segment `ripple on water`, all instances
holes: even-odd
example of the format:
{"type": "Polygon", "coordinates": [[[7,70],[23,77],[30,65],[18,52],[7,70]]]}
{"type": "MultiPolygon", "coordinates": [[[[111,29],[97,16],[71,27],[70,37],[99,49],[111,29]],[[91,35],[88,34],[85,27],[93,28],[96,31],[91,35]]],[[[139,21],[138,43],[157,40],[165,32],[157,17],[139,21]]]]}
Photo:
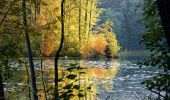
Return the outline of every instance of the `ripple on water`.
{"type": "Polygon", "coordinates": [[[104,91],[98,95],[101,100],[144,100],[144,98],[148,96],[148,95],[152,93],[150,92],[144,88],[145,87],[141,85],[141,82],[146,79],[151,77],[151,72],[152,74],[155,70],[156,69],[146,67],[140,68],[137,65],[130,62],[124,62],[120,64],[119,71],[117,75],[113,80],[113,88],[111,92],[104,91]]]}

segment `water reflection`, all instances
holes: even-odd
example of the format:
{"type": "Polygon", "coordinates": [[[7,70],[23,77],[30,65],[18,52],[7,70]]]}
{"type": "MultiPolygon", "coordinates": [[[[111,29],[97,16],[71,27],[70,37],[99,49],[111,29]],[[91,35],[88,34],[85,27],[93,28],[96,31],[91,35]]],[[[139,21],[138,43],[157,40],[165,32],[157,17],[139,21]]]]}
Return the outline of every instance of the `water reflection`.
{"type": "MultiPolygon", "coordinates": [[[[82,61],[76,60],[60,60],[60,66],[59,71],[60,77],[63,77],[63,75],[67,75],[68,73],[67,71],[66,73],[65,67],[69,65],[71,63],[79,63],[81,66],[87,68],[84,70],[86,74],[84,75],[78,76],[80,80],[81,86],[81,90],[83,90],[83,94],[86,95],[82,98],[80,99],[85,100],[95,100],[99,97],[96,95],[102,91],[111,91],[113,87],[113,83],[112,81],[118,72],[118,71],[120,64],[118,61],[90,61],[80,60],[82,61]],[[89,86],[91,86],[91,89],[89,90],[86,88],[84,88],[89,86]]],[[[39,92],[39,96],[40,100],[45,100],[45,95],[44,93],[42,81],[46,81],[45,82],[45,85],[47,89],[48,99],[51,99],[52,92],[52,88],[54,84],[53,82],[54,76],[54,68],[53,70],[54,65],[53,60],[49,59],[47,59],[43,61],[43,75],[45,79],[43,80],[42,79],[42,70],[40,70],[40,61],[37,60],[35,63],[36,67],[37,84],[39,92]]],[[[29,90],[28,81],[28,75],[27,75],[25,70],[21,70],[17,72],[17,78],[15,78],[7,83],[9,85],[4,85],[6,86],[6,90],[10,90],[10,88],[16,88],[11,91],[6,91],[6,95],[7,95],[9,100],[27,100],[29,99],[29,95],[28,88],[29,90]],[[17,83],[21,83],[24,85],[21,85],[17,83]],[[16,81],[19,79],[21,81],[16,81]],[[13,84],[17,84],[18,85],[15,85],[13,84]]],[[[65,80],[60,87],[60,88],[65,85],[63,84],[68,84],[68,80],[65,80]]],[[[78,100],[78,97],[76,96],[71,100],[78,100]]],[[[79,91],[74,91],[75,93],[79,91]]]]}
{"type": "Polygon", "coordinates": [[[110,67],[112,62],[111,61],[112,59],[111,58],[107,58],[105,62],[106,69],[107,68],[109,68],[110,67]]]}
{"type": "Polygon", "coordinates": [[[88,74],[88,78],[89,80],[87,81],[93,84],[92,91],[96,91],[94,92],[93,93],[94,97],[97,97],[92,99],[89,98],[88,100],[94,100],[98,98],[96,95],[96,94],[101,92],[102,91],[108,91],[108,92],[112,90],[113,89],[112,85],[113,87],[113,83],[112,80],[116,75],[118,72],[119,64],[120,66],[119,62],[113,61],[115,62],[107,62],[109,61],[105,62],[101,61],[95,62],[88,61],[88,63],[87,62],[83,64],[85,65],[91,63],[90,64],[92,65],[90,67],[89,64],[86,72],[88,74]]]}
{"type": "MultiPolygon", "coordinates": [[[[113,86],[112,88],[113,84],[112,81],[114,77],[115,77],[118,72],[118,71],[120,64],[118,61],[88,61],[82,60],[80,61],[69,61],[73,63],[77,62],[75,63],[81,63],[79,64],[83,67],[87,67],[86,68],[85,72],[86,74],[82,76],[79,76],[81,80],[80,79],[82,86],[83,84],[82,88],[84,88],[84,92],[85,97],[81,99],[86,100],[95,100],[99,97],[96,95],[102,91],[108,91],[108,92],[112,90],[113,86]],[[91,86],[91,90],[86,90],[85,87],[88,87],[86,86],[91,86]]],[[[75,98],[71,98],[74,100],[78,100],[78,97],[73,97],[75,98]]],[[[65,61],[64,60],[65,65],[67,65],[65,61]]],[[[63,64],[62,66],[64,66],[63,64]]]]}

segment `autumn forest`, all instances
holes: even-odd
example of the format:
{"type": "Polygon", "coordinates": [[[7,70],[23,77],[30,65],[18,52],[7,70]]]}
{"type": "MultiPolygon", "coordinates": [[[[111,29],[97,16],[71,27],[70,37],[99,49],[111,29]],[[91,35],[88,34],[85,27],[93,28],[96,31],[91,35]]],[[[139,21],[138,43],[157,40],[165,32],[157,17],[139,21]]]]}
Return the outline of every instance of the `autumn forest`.
{"type": "Polygon", "coordinates": [[[169,11],[168,11],[170,3],[168,0],[96,0],[0,0],[0,100],[170,100],[170,63],[169,38],[170,30],[169,11]]]}

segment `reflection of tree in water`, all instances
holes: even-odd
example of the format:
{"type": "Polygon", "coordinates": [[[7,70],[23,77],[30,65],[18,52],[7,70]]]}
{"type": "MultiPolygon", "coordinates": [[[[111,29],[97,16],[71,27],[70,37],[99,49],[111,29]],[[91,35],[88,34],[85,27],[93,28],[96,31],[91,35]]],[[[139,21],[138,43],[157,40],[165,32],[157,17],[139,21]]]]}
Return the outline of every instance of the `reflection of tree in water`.
{"type": "Polygon", "coordinates": [[[111,65],[110,66],[111,58],[112,58],[109,46],[106,46],[105,53],[106,59],[105,64],[106,68],[110,67],[111,65]]]}
{"type": "Polygon", "coordinates": [[[107,91],[113,90],[112,89],[112,84],[113,86],[112,80],[116,75],[118,71],[119,64],[118,62],[114,62],[114,64],[110,62],[107,63],[109,63],[109,67],[107,68],[104,67],[106,62],[102,62],[97,66],[99,67],[95,67],[89,68],[87,71],[87,75],[88,73],[89,77],[93,83],[93,85],[98,86],[96,87],[97,91],[96,89],[96,94],[103,90],[103,89],[107,91]],[[104,66],[99,66],[100,65],[102,64],[104,66]]]}
{"type": "Polygon", "coordinates": [[[111,58],[107,58],[105,62],[106,69],[107,68],[111,67],[111,58]]]}
{"type": "Polygon", "coordinates": [[[107,58],[111,58],[112,56],[111,57],[111,52],[109,46],[107,45],[105,49],[105,55],[107,58]]]}
{"type": "MultiPolygon", "coordinates": [[[[105,61],[77,61],[80,62],[81,66],[85,67],[86,69],[84,70],[86,74],[80,76],[81,89],[80,87],[80,89],[84,91],[84,98],[86,98],[86,100],[93,100],[97,99],[97,94],[100,92],[101,88],[101,87],[107,91],[111,90],[112,88],[112,80],[116,75],[117,74],[119,65],[120,65],[119,62],[114,61],[113,63],[110,58],[106,61],[105,61]],[[86,87],[90,86],[91,84],[91,88],[89,91],[86,87]],[[107,64],[108,68],[104,68],[106,67],[106,62],[107,62],[107,64]]],[[[59,72],[62,75],[60,72],[66,71],[64,69],[64,67],[60,67],[60,68],[59,72]]],[[[75,97],[72,98],[72,100],[74,100],[78,99],[76,95],[75,97]]],[[[67,59],[67,63],[74,62],[75,61],[70,60],[70,62],[67,59]]],[[[67,82],[65,81],[64,83],[68,83],[68,80],[67,82]]],[[[73,91],[76,93],[79,91],[73,91]]],[[[51,76],[53,76],[50,71],[51,76]]],[[[67,64],[66,64],[64,65],[69,65],[67,64]]],[[[64,60],[63,62],[65,62],[64,60]]],[[[69,74],[68,72],[67,74],[69,74]]]]}
{"type": "MultiPolygon", "coordinates": [[[[106,70],[105,65],[106,62],[102,61],[81,61],[81,66],[86,68],[84,70],[86,74],[82,74],[80,77],[81,89],[82,90],[84,91],[82,92],[85,96],[86,100],[94,100],[97,98],[97,94],[99,93],[101,89],[100,89],[102,86],[102,89],[108,90],[112,88],[112,80],[116,75],[118,71],[119,63],[119,62],[114,61],[113,63],[112,61],[110,62],[108,61],[109,66],[106,70]],[[87,89],[87,88],[89,85],[91,89],[87,89]]],[[[45,84],[46,82],[47,97],[51,99],[53,94],[52,93],[52,88],[54,84],[53,81],[54,77],[54,73],[53,64],[52,60],[46,59],[48,60],[44,60],[42,64],[43,64],[44,78],[45,84]]],[[[45,100],[45,97],[43,88],[42,83],[42,78],[41,80],[42,75],[41,70],[37,68],[36,72],[37,74],[37,81],[40,99],[43,100],[45,100]]],[[[28,96],[28,94],[23,94],[26,93],[28,90],[28,88],[26,88],[21,91],[23,92],[22,96],[16,91],[12,91],[14,95],[10,96],[10,98],[18,98],[19,95],[21,99],[22,98],[27,98],[28,96]]],[[[19,71],[17,75],[20,75],[15,80],[20,79],[21,79],[20,83],[24,83],[25,85],[25,80],[28,78],[21,78],[23,77],[27,77],[27,75],[25,71],[23,70],[21,71],[19,71]],[[21,75],[22,74],[22,77],[21,75]]],[[[59,69],[59,73],[60,77],[64,77],[64,76],[69,74],[70,73],[66,72],[65,67],[60,67],[59,69]],[[65,75],[62,73],[66,73],[65,75]]],[[[67,81],[69,80],[65,80],[60,86],[64,85],[65,84],[69,82],[67,81]]],[[[68,63],[73,62],[77,62],[72,60],[68,60],[66,62],[68,63]]],[[[71,99],[73,100],[77,100],[77,97],[75,97],[71,99]]],[[[78,93],[78,91],[73,91],[76,93],[78,93]]],[[[74,72],[77,74],[78,75],[78,72],[74,72]]],[[[64,60],[61,62],[65,62],[64,60]]],[[[77,84],[79,83],[75,83],[73,84],[77,84]]],[[[72,81],[68,81],[70,82],[72,82],[72,81]]],[[[80,62],[79,60],[78,62],[80,62]]],[[[68,65],[67,63],[66,65],[68,65]]],[[[38,64],[37,65],[38,67],[38,64]]]]}

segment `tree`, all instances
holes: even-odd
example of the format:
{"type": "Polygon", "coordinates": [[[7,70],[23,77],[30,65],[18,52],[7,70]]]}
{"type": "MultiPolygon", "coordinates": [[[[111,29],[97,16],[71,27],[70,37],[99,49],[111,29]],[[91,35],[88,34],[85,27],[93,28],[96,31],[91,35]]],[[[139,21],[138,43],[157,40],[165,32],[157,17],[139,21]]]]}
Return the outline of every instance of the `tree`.
{"type": "Polygon", "coordinates": [[[141,44],[140,46],[141,31],[143,31],[143,24],[139,23],[138,24],[138,19],[141,18],[142,14],[143,2],[143,0],[107,0],[101,0],[101,5],[98,6],[102,8],[103,8],[102,15],[101,13],[100,19],[102,19],[98,22],[99,24],[103,23],[109,19],[113,22],[113,26],[112,28],[116,35],[119,42],[122,47],[121,50],[137,51],[138,49],[139,51],[143,50],[143,46],[141,44]]]}
{"type": "Polygon", "coordinates": [[[157,0],[157,4],[160,14],[159,12],[162,21],[162,25],[163,25],[167,40],[168,44],[169,48],[170,46],[170,9],[169,11],[170,7],[169,4],[170,6],[170,1],[168,0],[157,0]]]}
{"type": "Polygon", "coordinates": [[[36,84],[36,80],[34,68],[32,54],[32,50],[31,49],[29,36],[28,31],[27,21],[26,6],[26,1],[24,0],[22,0],[22,5],[23,19],[23,26],[25,35],[25,39],[27,47],[27,51],[29,59],[30,69],[31,77],[32,91],[33,96],[34,100],[38,100],[37,89],[36,84]]]}
{"type": "Polygon", "coordinates": [[[56,53],[55,60],[55,83],[54,92],[55,100],[58,100],[59,99],[58,86],[58,81],[59,83],[58,79],[59,81],[58,70],[58,62],[60,55],[61,50],[63,46],[64,40],[64,31],[65,33],[64,28],[65,27],[64,20],[65,22],[64,17],[64,12],[65,6],[64,8],[65,2],[65,0],[62,0],[61,3],[61,28],[62,26],[61,31],[61,38],[59,47],[56,53]]]}
{"type": "MultiPolygon", "coordinates": [[[[16,0],[0,0],[0,8],[3,10],[0,10],[0,18],[3,20],[0,20],[0,43],[4,44],[0,48],[0,58],[4,58],[0,62],[0,75],[3,77],[0,77],[0,94],[3,98],[4,94],[3,91],[3,82],[12,82],[6,73],[6,70],[9,71],[9,77],[10,75],[14,78],[18,78],[17,82],[21,80],[13,74],[15,74],[20,71],[22,71],[17,68],[26,68],[26,69],[21,72],[27,72],[27,77],[26,88],[30,91],[30,87],[32,87],[32,95],[34,100],[38,100],[37,88],[36,83],[36,76],[38,76],[39,70],[37,66],[38,71],[37,69],[35,73],[34,66],[33,57],[39,58],[41,54],[45,54],[42,56],[55,56],[55,63],[54,67],[55,77],[54,81],[55,85],[53,90],[55,99],[59,99],[60,91],[60,87],[58,87],[59,77],[60,73],[59,69],[58,61],[61,56],[71,56],[78,57],[81,55],[86,55],[86,51],[89,52],[88,57],[95,55],[103,56],[106,45],[109,44],[110,48],[115,43],[117,44],[116,38],[111,30],[104,27],[100,29],[107,30],[102,33],[98,33],[99,30],[95,29],[99,20],[99,16],[102,10],[98,6],[99,0],[68,0],[66,3],[65,0],[33,0],[29,1],[23,0],[22,1],[16,0]],[[16,68],[12,67],[11,61],[17,62],[16,68]],[[28,56],[30,70],[27,69],[27,61],[26,57],[28,56]],[[27,85],[30,79],[31,81],[31,86],[27,85]],[[6,63],[3,66],[2,62],[6,63]],[[88,39],[90,41],[87,43],[88,39]],[[88,48],[85,47],[89,47],[89,51],[88,48]],[[41,45],[42,43],[42,49],[41,45]]],[[[45,89],[45,85],[43,81],[44,91],[51,92],[50,87],[50,89],[45,89]]],[[[79,89],[79,95],[81,98],[83,92],[79,89]]],[[[41,72],[43,63],[41,58],[41,72]]],[[[31,98],[30,92],[28,93],[30,100],[31,98]]],[[[41,95],[41,91],[38,87],[39,93],[41,95]]],[[[25,74],[20,76],[25,78],[25,74]]],[[[42,80],[44,80],[43,77],[43,71],[42,74],[42,80]]],[[[47,95],[46,93],[42,95],[47,95]]],[[[41,98],[39,95],[39,99],[41,98]]],[[[35,65],[38,66],[39,64],[35,65]]]]}
{"type": "Polygon", "coordinates": [[[15,4],[16,0],[14,0],[10,6],[5,14],[0,22],[0,27],[2,23],[3,23],[9,12],[13,6],[15,4]]]}
{"type": "MultiPolygon", "coordinates": [[[[61,56],[64,56],[79,57],[82,49],[85,49],[84,46],[88,39],[88,31],[90,36],[91,34],[92,32],[93,34],[92,26],[93,28],[97,24],[99,16],[101,10],[98,7],[97,9],[98,0],[93,0],[93,1],[92,5],[90,2],[92,2],[90,0],[86,1],[81,0],[81,8],[80,5],[80,0],[74,0],[70,1],[66,1],[68,2],[65,4],[65,39],[63,47],[64,50],[61,51],[61,56]],[[91,27],[89,30],[89,22],[90,24],[91,22],[91,27]],[[81,43],[79,42],[79,38],[81,38],[81,43]],[[90,19],[90,13],[90,11],[92,15],[90,19]],[[81,33],[81,36],[79,36],[79,33],[81,33]],[[81,51],[80,48],[80,43],[81,45],[81,51]],[[81,22],[78,21],[81,19],[81,22]],[[92,21],[90,22],[89,20],[90,20],[92,21]]],[[[43,45],[43,49],[42,51],[44,56],[54,56],[56,53],[56,48],[59,48],[60,38],[61,38],[61,34],[60,29],[61,31],[61,25],[59,24],[57,24],[61,22],[60,6],[60,0],[52,1],[53,0],[48,1],[42,0],[41,11],[39,18],[37,18],[38,22],[43,31],[42,32],[44,35],[43,45]],[[53,44],[57,44],[58,45],[53,45],[53,44]]]]}
{"type": "MultiPolygon", "coordinates": [[[[144,84],[147,88],[147,89],[154,93],[158,95],[157,99],[158,98],[159,99],[163,98],[165,100],[169,100],[170,95],[170,77],[169,73],[170,59],[170,52],[168,46],[168,44],[166,38],[167,37],[163,29],[163,27],[161,24],[161,20],[159,16],[159,13],[158,8],[155,2],[155,0],[145,0],[144,3],[144,9],[143,16],[144,14],[142,21],[145,26],[145,31],[142,35],[142,41],[145,45],[147,50],[148,49],[150,52],[150,57],[142,63],[139,63],[141,68],[144,64],[146,66],[150,66],[155,67],[160,69],[157,69],[161,72],[154,74],[153,72],[153,76],[141,83],[144,84]]],[[[166,24],[168,22],[167,20],[166,24]]],[[[163,16],[165,17],[164,14],[163,16]]]]}
{"type": "Polygon", "coordinates": [[[110,55],[111,57],[115,57],[118,56],[118,52],[120,49],[120,47],[114,32],[112,30],[112,22],[109,20],[105,22],[100,25],[99,25],[96,27],[94,27],[95,32],[92,33],[89,39],[89,42],[86,43],[84,47],[85,47],[82,52],[82,57],[87,58],[100,58],[100,56],[108,56],[105,53],[105,49],[108,48],[109,48],[110,51],[108,52],[112,53],[110,55]]]}
{"type": "MultiPolygon", "coordinates": [[[[79,16],[78,20],[79,18],[78,24],[79,22],[78,26],[79,24],[79,30],[78,28],[79,33],[78,31],[79,35],[79,40],[81,46],[81,43],[81,21],[82,9],[82,2],[83,1],[79,0],[79,16]]],[[[80,45],[80,49],[81,47],[80,45]]]]}
{"type": "Polygon", "coordinates": [[[87,23],[88,11],[88,6],[89,0],[86,0],[85,11],[85,33],[87,33],[87,25],[88,21],[87,23]]]}
{"type": "Polygon", "coordinates": [[[5,100],[4,92],[3,79],[1,71],[2,72],[0,69],[0,100],[5,100]]]}
{"type": "Polygon", "coordinates": [[[92,14],[93,10],[92,7],[93,9],[93,0],[91,0],[90,3],[90,10],[89,21],[89,25],[88,29],[89,27],[88,31],[89,29],[88,34],[88,39],[89,41],[91,27],[92,25],[91,26],[92,21],[91,23],[92,19],[92,16],[93,12],[92,14]]]}

